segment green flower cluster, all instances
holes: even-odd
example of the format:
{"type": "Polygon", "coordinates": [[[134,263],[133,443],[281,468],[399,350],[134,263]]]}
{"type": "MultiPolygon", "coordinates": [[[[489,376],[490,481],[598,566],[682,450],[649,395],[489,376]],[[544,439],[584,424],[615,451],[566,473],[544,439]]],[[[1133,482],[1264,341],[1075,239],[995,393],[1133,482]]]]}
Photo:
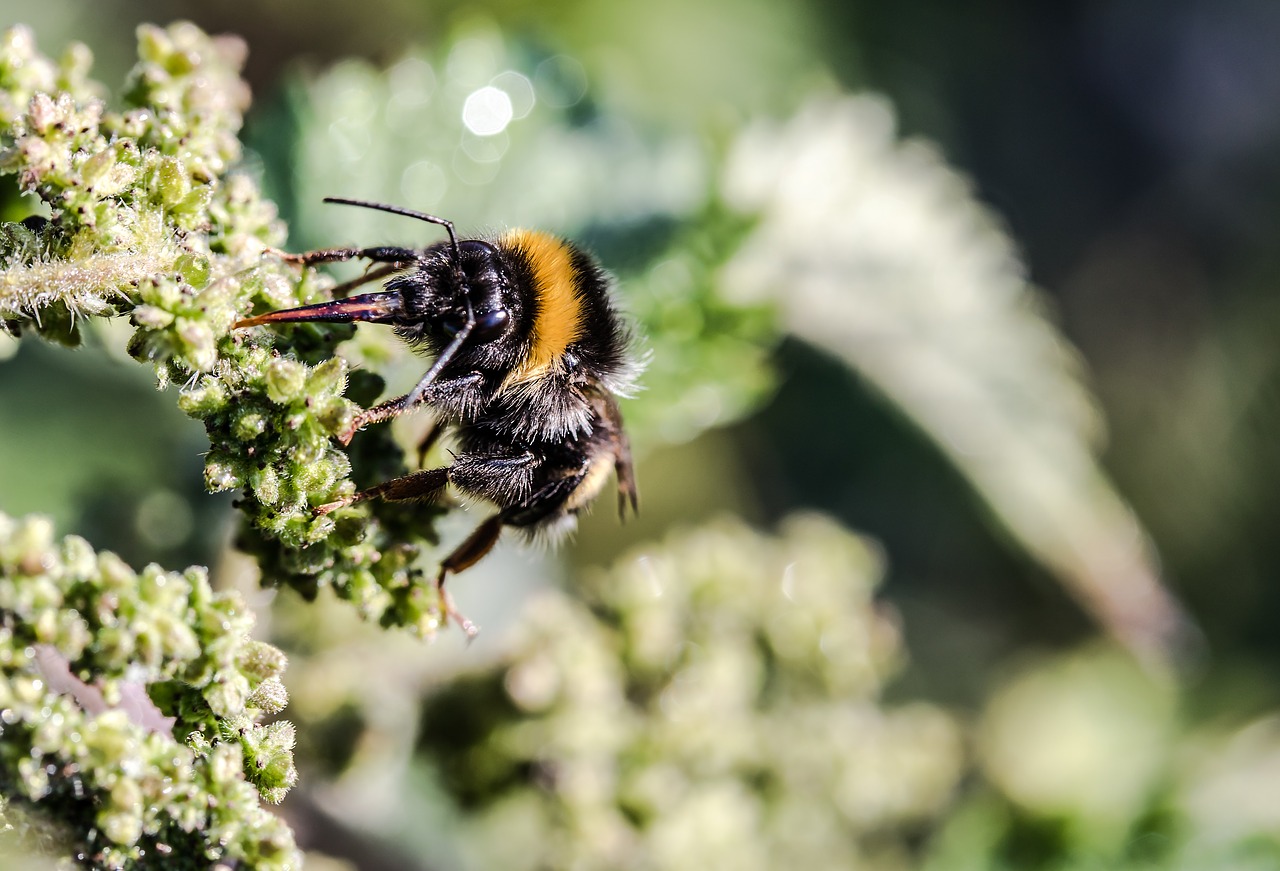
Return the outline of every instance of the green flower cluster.
{"type": "MultiPolygon", "coordinates": [[[[128,109],[111,113],[97,96],[104,88],[86,79],[92,56],[82,45],[71,48],[60,67],[38,55],[30,31],[17,26],[6,33],[0,48],[0,79],[7,88],[0,100],[4,112],[2,172],[16,175],[21,192],[38,196],[55,213],[53,222],[26,221],[32,236],[4,253],[8,268],[0,305],[0,316],[11,322],[26,317],[54,332],[66,314],[101,314],[112,304],[132,301],[140,284],[157,282],[171,272],[183,279],[207,270],[198,239],[183,236],[204,227],[215,178],[239,155],[235,133],[245,98],[228,50],[202,64],[196,34],[186,28],[142,30],[139,47],[144,60],[133,73],[128,88],[128,109]],[[201,87],[174,88],[182,66],[171,58],[185,57],[187,80],[200,76],[201,87]],[[193,98],[198,94],[232,94],[226,101],[193,98]],[[165,82],[155,71],[162,65],[173,71],[165,82]]],[[[176,366],[206,370],[214,363],[208,325],[201,332],[183,324],[187,335],[171,355],[176,366]]]]}
{"type": "MultiPolygon", "coordinates": [[[[137,329],[128,347],[133,356],[154,365],[160,384],[181,383],[180,408],[205,424],[211,443],[205,475],[210,490],[241,490],[250,525],[242,544],[261,560],[267,583],[295,586],[308,596],[329,585],[372,618],[429,633],[440,624],[437,595],[414,567],[431,534],[429,516],[412,518],[395,506],[361,506],[318,519],[312,509],[354,491],[351,462],[332,440],[352,419],[346,364],[333,356],[334,343],[351,335],[350,328],[235,331],[230,326],[248,313],[324,300],[328,282],[310,271],[301,274],[268,251],[285,237],[283,226],[253,179],[235,169],[241,152],[237,136],[249,95],[238,73],[246,52],[240,40],[209,37],[189,23],[163,29],[145,26],[139,30],[139,62],[124,85],[124,109],[112,111],[96,96],[105,89],[87,80],[88,51],[77,46],[60,66],[38,55],[29,31],[15,27],[0,42],[0,173],[15,174],[22,191],[40,197],[52,216],[0,225],[0,322],[13,332],[29,327],[74,342],[76,316],[128,311],[137,329]]],[[[365,434],[356,450],[398,462],[401,455],[385,432],[365,434]]],[[[366,375],[356,387],[361,401],[372,402],[382,385],[366,375]]]]}
{"type": "Polygon", "coordinates": [[[260,806],[260,798],[277,803],[295,782],[293,725],[282,720],[264,726],[259,720],[282,709],[288,699],[279,677],[287,664],[280,650],[247,637],[254,619],[237,594],[212,592],[203,568],[174,574],[152,566],[136,573],[112,553],[97,553],[78,536],[55,542],[49,522],[38,518],[19,522],[0,514],[0,796],[0,823],[50,841],[46,844],[92,868],[139,868],[159,861],[172,868],[206,868],[220,859],[259,869],[298,868],[299,856],[288,828],[260,806]]]}
{"type": "Polygon", "coordinates": [[[879,691],[900,664],[900,643],[895,624],[872,601],[881,563],[867,542],[818,517],[797,517],[785,524],[780,538],[765,537],[736,521],[722,522],[625,559],[615,569],[587,578],[581,603],[558,594],[542,599],[522,621],[523,639],[500,668],[458,682],[429,702],[420,741],[439,769],[447,788],[469,812],[460,850],[470,853],[475,868],[877,868],[902,867],[912,830],[943,810],[960,775],[963,757],[959,727],[944,713],[928,705],[883,706],[879,691]]]}

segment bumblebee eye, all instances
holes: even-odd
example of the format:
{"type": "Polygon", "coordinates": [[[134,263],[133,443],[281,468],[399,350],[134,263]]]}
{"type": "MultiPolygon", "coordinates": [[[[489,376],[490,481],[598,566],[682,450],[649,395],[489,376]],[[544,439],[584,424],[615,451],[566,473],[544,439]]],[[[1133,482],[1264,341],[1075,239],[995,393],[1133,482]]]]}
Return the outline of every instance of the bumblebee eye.
{"type": "Polygon", "coordinates": [[[497,338],[504,330],[509,320],[509,312],[505,309],[497,309],[477,316],[475,326],[472,333],[478,341],[490,341],[497,338]]]}

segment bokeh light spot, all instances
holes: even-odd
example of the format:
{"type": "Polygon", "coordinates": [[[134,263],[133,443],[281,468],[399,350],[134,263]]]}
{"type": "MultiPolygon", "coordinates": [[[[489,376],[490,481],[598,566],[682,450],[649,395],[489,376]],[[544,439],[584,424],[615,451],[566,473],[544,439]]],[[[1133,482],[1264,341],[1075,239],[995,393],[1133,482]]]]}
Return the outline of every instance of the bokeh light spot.
{"type": "Polygon", "coordinates": [[[533,84],[529,78],[523,74],[512,70],[507,70],[494,77],[490,84],[506,93],[511,101],[514,119],[519,120],[527,117],[534,107],[536,100],[535,92],[533,84]]]}
{"type": "Polygon", "coordinates": [[[540,63],[535,70],[534,83],[539,99],[552,108],[565,108],[575,105],[585,97],[587,90],[587,77],[585,67],[576,59],[566,55],[556,55],[540,63]]]}
{"type": "Polygon", "coordinates": [[[492,86],[485,86],[471,93],[463,105],[462,118],[467,129],[479,136],[491,136],[503,132],[515,116],[510,96],[502,89],[492,86]]]}
{"type": "Polygon", "coordinates": [[[438,164],[423,160],[414,163],[407,167],[401,175],[400,188],[404,200],[423,208],[435,205],[441,200],[448,188],[448,178],[445,172],[438,164]]]}
{"type": "Polygon", "coordinates": [[[169,490],[159,489],[150,494],[139,504],[135,518],[135,528],[140,538],[148,544],[158,548],[172,548],[180,545],[188,539],[194,528],[194,519],[189,505],[181,496],[169,490]]]}

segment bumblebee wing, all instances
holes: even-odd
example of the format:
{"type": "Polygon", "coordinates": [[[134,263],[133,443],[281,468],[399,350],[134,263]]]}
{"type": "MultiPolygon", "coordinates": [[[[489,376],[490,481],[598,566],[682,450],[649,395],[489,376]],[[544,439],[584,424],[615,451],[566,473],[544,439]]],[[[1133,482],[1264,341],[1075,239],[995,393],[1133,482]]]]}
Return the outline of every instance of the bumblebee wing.
{"type": "Polygon", "coordinates": [[[629,442],[623,423],[620,410],[614,397],[605,391],[600,394],[601,401],[601,419],[607,428],[611,445],[618,488],[618,506],[620,518],[626,520],[628,506],[633,516],[638,516],[638,490],[629,442]]]}

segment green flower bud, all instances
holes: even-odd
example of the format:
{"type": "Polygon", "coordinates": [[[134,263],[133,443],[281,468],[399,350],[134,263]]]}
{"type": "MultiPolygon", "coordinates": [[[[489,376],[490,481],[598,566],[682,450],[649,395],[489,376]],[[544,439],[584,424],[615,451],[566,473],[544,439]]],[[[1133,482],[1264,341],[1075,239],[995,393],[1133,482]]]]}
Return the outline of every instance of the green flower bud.
{"type": "Polygon", "coordinates": [[[204,481],[206,489],[210,492],[221,492],[241,487],[244,479],[236,472],[237,465],[223,458],[217,457],[211,453],[205,464],[204,471],[204,481]]]}
{"type": "Polygon", "coordinates": [[[193,254],[184,254],[175,261],[174,269],[183,280],[197,291],[206,287],[211,274],[211,264],[209,258],[193,254]]]}
{"type": "Polygon", "coordinates": [[[174,326],[177,334],[183,343],[182,353],[193,368],[199,371],[207,371],[212,369],[217,359],[214,337],[210,326],[206,323],[185,318],[178,318],[174,326]]]}
{"type": "Polygon", "coordinates": [[[139,816],[122,812],[105,810],[98,813],[97,822],[99,829],[106,838],[118,844],[128,846],[134,844],[142,834],[142,821],[139,816]]]}
{"type": "Polygon", "coordinates": [[[212,777],[218,781],[227,782],[234,781],[243,769],[243,758],[241,749],[238,744],[223,743],[216,745],[210,755],[211,771],[212,777]]]}
{"type": "Polygon", "coordinates": [[[307,379],[307,391],[314,397],[333,395],[340,395],[346,387],[347,362],[342,358],[334,356],[328,359],[318,365],[311,370],[307,379]]]}
{"type": "Polygon", "coordinates": [[[235,413],[231,431],[240,439],[244,441],[250,441],[265,432],[267,427],[267,419],[262,413],[249,409],[243,409],[235,413]]]}
{"type": "Polygon", "coordinates": [[[266,372],[266,385],[268,398],[277,404],[283,405],[293,401],[303,391],[306,381],[306,369],[300,362],[283,358],[277,358],[268,365],[266,372]]]}
{"type": "Polygon", "coordinates": [[[148,305],[140,305],[133,308],[132,317],[133,321],[140,326],[155,330],[164,329],[174,322],[175,318],[172,313],[156,306],[148,305]]]}
{"type": "Polygon", "coordinates": [[[196,387],[181,391],[178,398],[179,408],[190,417],[204,418],[223,411],[228,403],[227,391],[222,382],[211,378],[206,378],[196,387]]]}
{"type": "Polygon", "coordinates": [[[245,673],[262,680],[279,677],[284,671],[287,665],[287,657],[280,649],[264,642],[250,641],[246,645],[241,657],[239,664],[245,673]]]}
{"type": "Polygon", "coordinates": [[[280,502],[282,492],[280,475],[273,466],[265,466],[257,469],[250,474],[249,485],[257,499],[267,505],[274,505],[280,502]]]}
{"type": "Polygon", "coordinates": [[[243,711],[249,692],[248,681],[240,674],[227,674],[224,679],[206,688],[203,693],[204,698],[214,715],[220,717],[243,711]]]}
{"type": "Polygon", "coordinates": [[[163,205],[171,207],[181,202],[190,191],[190,176],[182,160],[176,157],[166,156],[161,158],[155,170],[155,191],[163,205]]]}
{"type": "Polygon", "coordinates": [[[283,683],[277,678],[272,677],[266,680],[251,693],[247,701],[248,706],[257,708],[268,715],[277,713],[285,708],[288,702],[288,693],[283,683]]]}
{"type": "Polygon", "coordinates": [[[112,147],[94,154],[84,161],[80,168],[82,180],[86,186],[93,187],[109,174],[117,159],[116,152],[112,147]]]}

